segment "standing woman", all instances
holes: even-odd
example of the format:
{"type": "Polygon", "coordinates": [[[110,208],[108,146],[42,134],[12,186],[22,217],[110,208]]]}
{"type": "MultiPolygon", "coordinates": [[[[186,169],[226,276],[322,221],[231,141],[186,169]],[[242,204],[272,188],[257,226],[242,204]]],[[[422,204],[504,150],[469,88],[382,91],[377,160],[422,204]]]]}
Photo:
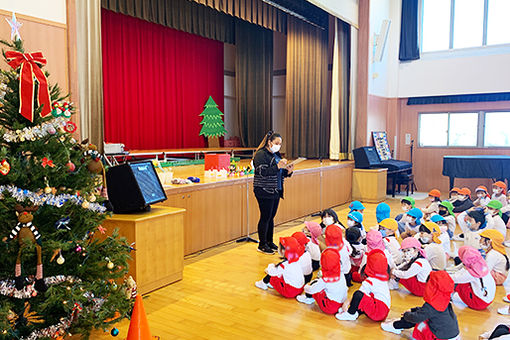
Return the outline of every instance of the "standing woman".
{"type": "Polygon", "coordinates": [[[280,134],[269,131],[264,138],[258,147],[253,159],[254,175],[254,193],[258,203],[260,212],[260,218],[258,224],[258,232],[259,242],[258,251],[267,254],[274,254],[279,247],[273,243],[274,222],[274,218],[276,214],[280,198],[283,198],[283,186],[284,178],[291,176],[293,169],[293,165],[287,166],[287,160],[282,158],[279,152],[282,142],[282,138],[280,134]]]}

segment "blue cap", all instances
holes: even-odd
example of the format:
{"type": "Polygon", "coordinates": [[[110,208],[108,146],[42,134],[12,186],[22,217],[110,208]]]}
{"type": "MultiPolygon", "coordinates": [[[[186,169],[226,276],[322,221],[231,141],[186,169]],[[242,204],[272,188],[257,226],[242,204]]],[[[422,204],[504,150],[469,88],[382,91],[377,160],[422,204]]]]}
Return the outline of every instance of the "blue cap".
{"type": "Polygon", "coordinates": [[[383,220],[390,217],[390,212],[391,210],[389,205],[383,202],[384,203],[380,203],[376,208],[376,215],[377,223],[379,223],[383,220]]]}
{"type": "Polygon", "coordinates": [[[359,223],[361,224],[363,220],[363,215],[359,212],[357,211],[353,211],[349,213],[347,217],[354,221],[359,223]]]}
{"type": "Polygon", "coordinates": [[[354,210],[361,210],[366,209],[360,201],[353,201],[349,206],[350,211],[352,212],[354,210]]]}
{"type": "Polygon", "coordinates": [[[431,216],[430,220],[435,223],[440,222],[438,221],[442,221],[446,222],[446,220],[442,216],[438,214],[435,214],[431,216]]]}
{"type": "Polygon", "coordinates": [[[416,218],[416,224],[421,224],[421,220],[420,220],[423,216],[423,215],[422,211],[418,208],[412,208],[414,209],[410,209],[407,213],[407,215],[411,216],[416,218]]]}

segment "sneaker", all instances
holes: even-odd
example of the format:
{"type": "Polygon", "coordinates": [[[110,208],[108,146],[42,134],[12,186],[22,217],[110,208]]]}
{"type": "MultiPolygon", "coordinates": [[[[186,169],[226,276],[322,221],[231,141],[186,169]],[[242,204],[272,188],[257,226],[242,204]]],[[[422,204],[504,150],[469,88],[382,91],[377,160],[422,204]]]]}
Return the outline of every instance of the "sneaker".
{"type": "Polygon", "coordinates": [[[315,301],[315,299],[314,298],[310,298],[305,295],[307,294],[300,294],[302,295],[298,295],[296,298],[297,301],[302,303],[307,304],[309,305],[314,303],[315,301]]]}
{"type": "Polygon", "coordinates": [[[268,288],[273,289],[275,288],[270,284],[272,283],[268,283],[267,286],[268,288]]]}
{"type": "Polygon", "coordinates": [[[508,241],[504,241],[503,244],[505,247],[510,247],[510,240],[506,240],[508,241]]]}
{"type": "Polygon", "coordinates": [[[399,284],[396,280],[392,279],[390,279],[388,283],[390,291],[391,290],[398,290],[399,288],[399,284]]]}
{"type": "Polygon", "coordinates": [[[503,301],[509,303],[510,303],[510,294],[507,294],[509,295],[505,295],[503,298],[503,301]]]}
{"type": "Polygon", "coordinates": [[[468,307],[466,303],[461,299],[457,292],[455,292],[451,297],[451,302],[455,303],[455,306],[460,308],[464,308],[468,307]]]}
{"type": "Polygon", "coordinates": [[[479,335],[479,339],[484,340],[489,339],[492,334],[493,331],[488,331],[479,335]]]}
{"type": "Polygon", "coordinates": [[[351,314],[346,311],[345,312],[341,312],[336,314],[335,316],[338,320],[345,321],[354,321],[358,318],[359,314],[358,312],[355,312],[355,314],[351,314]]]}
{"type": "Polygon", "coordinates": [[[499,313],[497,314],[506,315],[510,315],[509,307],[501,307],[503,308],[498,308],[497,312],[499,313]]]}
{"type": "Polygon", "coordinates": [[[260,289],[265,290],[269,289],[268,288],[267,284],[261,280],[256,282],[255,281],[255,286],[260,289]]]}
{"type": "Polygon", "coordinates": [[[276,252],[273,250],[267,246],[266,245],[262,245],[257,248],[258,251],[265,254],[273,255],[276,252]]]}
{"type": "Polygon", "coordinates": [[[393,323],[395,321],[390,321],[386,322],[382,322],[381,324],[381,328],[385,331],[390,332],[395,334],[400,335],[402,331],[403,330],[394,328],[393,323]]]}
{"type": "Polygon", "coordinates": [[[266,245],[271,249],[275,251],[277,251],[279,248],[275,243],[271,242],[266,245]]]}

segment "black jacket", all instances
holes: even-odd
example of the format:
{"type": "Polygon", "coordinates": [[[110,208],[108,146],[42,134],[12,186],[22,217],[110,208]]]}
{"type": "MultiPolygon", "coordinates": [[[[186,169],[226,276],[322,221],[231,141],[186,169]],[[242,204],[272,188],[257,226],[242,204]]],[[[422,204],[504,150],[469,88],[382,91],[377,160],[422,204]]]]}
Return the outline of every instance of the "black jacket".
{"type": "MultiPolygon", "coordinates": [[[[285,177],[289,177],[293,174],[289,173],[286,169],[282,169],[282,190],[278,190],[278,171],[279,171],[276,160],[275,155],[264,147],[256,152],[253,160],[254,168],[254,191],[256,196],[269,198],[277,196],[283,198],[283,182],[285,177]]],[[[278,151],[276,155],[283,158],[278,151]]]]}
{"type": "Polygon", "coordinates": [[[473,207],[474,207],[474,205],[470,198],[468,198],[463,201],[455,201],[451,204],[454,206],[453,211],[455,213],[460,213],[465,211],[473,207]]]}
{"type": "Polygon", "coordinates": [[[457,319],[452,307],[451,302],[448,306],[445,311],[441,312],[435,309],[430,304],[426,303],[421,307],[412,308],[410,312],[404,312],[403,319],[409,322],[417,324],[424,321],[428,321],[429,328],[436,337],[440,339],[449,339],[455,337],[459,334],[459,329],[457,319]]]}

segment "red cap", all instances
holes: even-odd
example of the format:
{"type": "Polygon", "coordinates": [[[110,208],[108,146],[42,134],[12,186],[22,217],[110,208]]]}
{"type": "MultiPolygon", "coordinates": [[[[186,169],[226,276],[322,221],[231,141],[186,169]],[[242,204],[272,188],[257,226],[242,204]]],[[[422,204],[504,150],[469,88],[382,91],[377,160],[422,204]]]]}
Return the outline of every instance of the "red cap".
{"type": "Polygon", "coordinates": [[[469,196],[471,195],[471,192],[469,188],[465,187],[461,189],[460,189],[458,193],[462,195],[469,196]]]}
{"type": "Polygon", "coordinates": [[[298,261],[300,257],[304,252],[304,247],[300,245],[298,241],[293,237],[281,237],[280,239],[280,243],[281,245],[284,249],[284,255],[290,264],[291,263],[298,261]]]}
{"type": "Polygon", "coordinates": [[[388,266],[387,259],[383,251],[379,249],[375,249],[367,254],[367,261],[364,272],[368,277],[370,277],[385,281],[389,281],[388,266]]]}
{"type": "Polygon", "coordinates": [[[427,194],[430,196],[431,196],[435,197],[440,198],[441,194],[441,192],[437,189],[433,189],[427,194]]]}
{"type": "Polygon", "coordinates": [[[444,271],[431,271],[428,282],[426,284],[423,297],[425,301],[431,305],[435,309],[441,312],[446,310],[450,302],[450,297],[454,290],[454,283],[452,279],[448,273],[444,271]]]}
{"type": "Polygon", "coordinates": [[[339,249],[342,249],[343,245],[343,237],[341,228],[337,225],[333,224],[326,227],[325,234],[325,241],[327,246],[330,247],[335,247],[339,249]]]}
{"type": "Polygon", "coordinates": [[[496,186],[501,188],[504,194],[506,194],[506,191],[507,187],[505,183],[501,181],[498,181],[494,183],[493,186],[496,186]]]}
{"type": "Polygon", "coordinates": [[[320,261],[322,274],[322,279],[326,282],[335,282],[339,281],[341,277],[340,256],[338,251],[331,248],[327,248],[322,252],[320,261]]]}
{"type": "Polygon", "coordinates": [[[310,241],[306,235],[302,232],[299,231],[294,233],[293,232],[292,237],[293,237],[299,242],[301,246],[305,247],[308,242],[310,241]]]}

